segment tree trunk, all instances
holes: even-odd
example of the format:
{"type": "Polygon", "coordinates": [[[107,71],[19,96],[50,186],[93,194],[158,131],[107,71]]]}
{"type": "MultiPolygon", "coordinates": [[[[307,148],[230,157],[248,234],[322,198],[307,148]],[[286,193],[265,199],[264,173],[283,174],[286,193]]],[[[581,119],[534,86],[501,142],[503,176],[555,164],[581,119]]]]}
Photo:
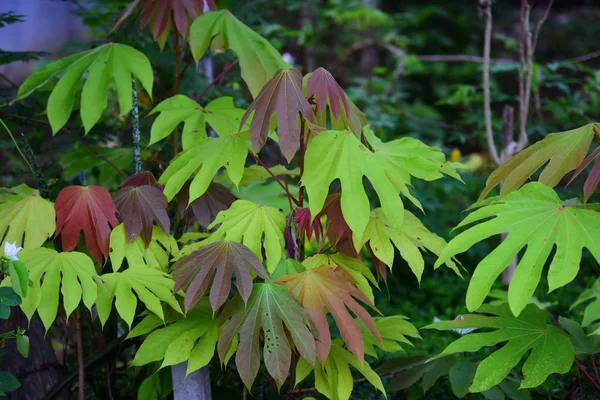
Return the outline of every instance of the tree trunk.
{"type": "Polygon", "coordinates": [[[208,365],[199,370],[192,373],[186,377],[187,362],[186,362],[171,366],[172,375],[174,400],[211,400],[210,372],[208,365]]]}

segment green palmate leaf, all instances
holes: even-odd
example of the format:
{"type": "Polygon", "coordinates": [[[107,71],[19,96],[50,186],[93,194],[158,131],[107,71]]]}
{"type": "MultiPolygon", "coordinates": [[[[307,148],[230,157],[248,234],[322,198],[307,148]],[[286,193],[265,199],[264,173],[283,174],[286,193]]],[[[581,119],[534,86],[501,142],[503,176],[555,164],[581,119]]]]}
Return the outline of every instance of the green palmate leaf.
{"type": "Polygon", "coordinates": [[[333,343],[327,360],[323,363],[317,360],[314,366],[302,358],[299,359],[296,370],[296,384],[305,379],[311,371],[314,371],[315,379],[315,386],[320,393],[330,399],[335,400],[349,400],[354,386],[353,377],[350,369],[350,365],[359,372],[366,378],[368,382],[385,395],[386,393],[379,375],[371,368],[367,362],[359,362],[350,352],[346,350],[338,343],[333,343]]]}
{"type": "Polygon", "coordinates": [[[240,296],[236,296],[227,306],[222,316],[222,320],[228,320],[220,336],[217,348],[222,363],[239,333],[239,345],[236,352],[236,363],[238,371],[247,388],[250,389],[258,371],[260,363],[259,345],[261,330],[264,336],[263,359],[268,372],[275,380],[278,387],[282,385],[288,375],[291,363],[291,347],[292,343],[302,356],[312,364],[315,360],[315,340],[316,330],[305,310],[301,307],[286,288],[272,283],[255,284],[251,295],[245,307],[240,296]]]}
{"type": "Polygon", "coordinates": [[[22,304],[22,300],[20,296],[10,287],[2,286],[4,287],[0,287],[0,319],[9,319],[11,311],[11,306],[16,306],[22,304]]]}
{"type": "MultiPolygon", "coordinates": [[[[363,245],[368,243],[375,256],[391,269],[394,261],[394,245],[398,250],[400,255],[407,263],[419,281],[424,270],[424,262],[421,251],[430,251],[434,254],[440,255],[446,246],[445,240],[428,230],[414,214],[405,211],[404,221],[400,229],[389,223],[382,209],[377,208],[372,213],[363,238],[363,245]]],[[[445,264],[460,276],[460,272],[453,259],[448,259],[445,264]]]]}
{"type": "MultiPolygon", "coordinates": [[[[594,282],[592,287],[583,291],[572,305],[571,310],[582,304],[590,302],[585,308],[583,316],[582,327],[587,327],[600,319],[600,278],[594,282]]],[[[600,327],[593,332],[595,334],[600,334],[600,327]]]]}
{"type": "Polygon", "coordinates": [[[540,168],[547,163],[538,180],[549,187],[555,187],[567,173],[576,169],[585,158],[594,136],[594,130],[600,128],[600,124],[594,123],[569,131],[558,133],[553,133],[514,156],[490,175],[480,196],[480,200],[486,197],[493,188],[502,183],[500,195],[504,195],[519,188],[524,183],[540,168]]]}
{"type": "MultiPolygon", "coordinates": [[[[458,398],[462,398],[469,393],[469,388],[472,384],[477,370],[477,365],[470,361],[461,361],[453,365],[449,372],[449,378],[453,394],[458,398]]],[[[527,389],[519,389],[520,382],[514,382],[512,377],[503,381],[498,385],[480,393],[486,399],[493,400],[498,399],[503,400],[506,398],[513,400],[531,400],[531,395],[527,389]]]]}
{"type": "Polygon", "coordinates": [[[173,382],[171,372],[169,369],[162,369],[146,377],[139,386],[137,396],[137,400],[159,400],[168,399],[173,391],[173,382]]]}
{"type": "Polygon", "coordinates": [[[374,318],[375,325],[382,339],[380,342],[377,338],[360,319],[356,320],[362,335],[365,346],[365,354],[369,355],[373,357],[377,357],[377,353],[375,347],[378,347],[387,353],[397,352],[401,351],[404,352],[403,344],[413,346],[408,337],[421,339],[419,332],[404,316],[399,315],[388,317],[378,317],[374,318]]]}
{"type": "Polygon", "coordinates": [[[36,190],[30,187],[25,184],[21,184],[12,188],[0,188],[0,212],[5,209],[10,207],[16,203],[28,197],[33,194],[36,190]]]}
{"type": "Polygon", "coordinates": [[[97,296],[97,288],[93,278],[97,276],[93,261],[86,254],[75,252],[68,252],[58,253],[53,250],[45,248],[26,249],[19,253],[19,258],[26,264],[29,271],[30,278],[33,283],[26,300],[21,307],[30,320],[34,311],[37,311],[46,329],[50,328],[56,317],[59,301],[59,288],[63,298],[62,303],[67,317],[76,309],[82,299],[86,308],[91,309],[97,296]]]}
{"type": "Polygon", "coordinates": [[[150,243],[146,246],[141,236],[138,236],[133,242],[129,242],[125,231],[124,224],[120,224],[111,231],[110,238],[110,258],[113,271],[118,271],[126,258],[128,266],[148,266],[165,272],[169,265],[169,256],[177,253],[179,249],[176,240],[171,236],[163,231],[158,227],[153,227],[150,243]]]}
{"type": "MultiPolygon", "coordinates": [[[[374,297],[371,285],[379,288],[377,281],[373,274],[367,265],[357,258],[351,257],[343,253],[325,254],[319,253],[309,257],[304,260],[302,265],[308,269],[314,269],[324,265],[337,265],[346,271],[353,279],[357,288],[366,295],[369,300],[374,303],[374,297]]],[[[288,273],[297,273],[302,271],[290,272],[288,273]]]]}
{"type": "Polygon", "coordinates": [[[302,178],[302,183],[306,188],[309,198],[309,203],[311,215],[318,215],[323,208],[330,184],[336,179],[340,181],[342,189],[341,200],[341,207],[344,218],[354,235],[355,244],[360,243],[369,221],[370,209],[369,200],[363,185],[363,176],[367,177],[378,195],[384,213],[392,225],[400,227],[403,221],[404,211],[403,205],[398,193],[399,191],[390,177],[396,172],[392,169],[385,169],[389,166],[383,162],[378,152],[372,152],[363,145],[358,138],[348,131],[326,131],[320,133],[310,141],[306,154],[304,174],[302,178]]]}
{"type": "Polygon", "coordinates": [[[423,392],[426,392],[433,387],[439,378],[448,374],[455,363],[454,358],[443,358],[427,362],[427,356],[417,355],[411,356],[403,356],[390,359],[386,361],[378,371],[380,374],[392,372],[395,372],[392,379],[386,387],[389,392],[395,392],[406,389],[414,385],[420,380],[423,392]]]}
{"type": "Polygon", "coordinates": [[[543,267],[555,245],[556,249],[548,273],[549,290],[553,290],[572,281],[578,273],[582,249],[587,248],[598,262],[600,262],[600,244],[595,240],[600,234],[600,213],[575,206],[563,205],[555,192],[550,188],[540,183],[532,182],[498,200],[487,204],[472,213],[459,224],[458,228],[477,222],[478,224],[466,230],[451,240],[436,262],[436,267],[450,259],[454,255],[465,251],[478,242],[496,234],[507,232],[509,236],[480,262],[471,279],[466,298],[469,311],[475,310],[482,304],[495,280],[525,246],[526,250],[518,265],[508,292],[509,303],[513,312],[518,315],[532,296],[540,280],[543,267]]]}
{"type": "Polygon", "coordinates": [[[237,185],[242,177],[249,146],[247,133],[243,132],[217,138],[206,138],[199,141],[195,145],[179,154],[170,164],[158,181],[165,185],[164,193],[169,201],[179,192],[190,177],[194,176],[189,189],[189,204],[205,193],[218,170],[224,167],[233,183],[237,185]]]}
{"type": "Polygon", "coordinates": [[[187,150],[200,140],[207,137],[206,124],[210,125],[219,136],[226,136],[237,132],[239,127],[241,118],[246,110],[235,108],[232,97],[223,97],[215,99],[203,107],[195,101],[184,95],[176,95],[163,101],[152,110],[151,114],[160,113],[152,125],[149,146],[163,139],[171,134],[179,124],[184,123],[182,138],[183,149],[187,150]]]}
{"type": "Polygon", "coordinates": [[[248,299],[253,287],[251,271],[263,279],[268,279],[268,275],[261,262],[254,253],[244,245],[225,240],[210,244],[192,253],[177,263],[174,268],[173,274],[176,278],[174,293],[186,287],[185,306],[186,312],[194,307],[206,293],[211,285],[209,300],[213,311],[217,311],[227,300],[231,289],[231,279],[235,275],[237,289],[245,303],[248,299]]]}
{"type": "Polygon", "coordinates": [[[314,116],[312,108],[302,91],[302,75],[297,69],[282,69],[277,71],[273,77],[261,90],[242,118],[241,125],[245,124],[249,117],[254,116],[250,125],[250,137],[253,147],[256,152],[260,151],[265,144],[271,130],[276,126],[281,150],[289,163],[300,146],[301,136],[299,120],[299,115],[309,121],[314,121],[314,116]],[[272,125],[272,121],[276,121],[276,125],[272,125]]]}
{"type": "Polygon", "coordinates": [[[23,196],[24,193],[15,193],[3,198],[4,202],[0,206],[0,238],[4,238],[0,245],[4,248],[4,244],[8,242],[13,243],[18,247],[23,247],[27,249],[39,247],[54,233],[56,227],[55,218],[55,212],[53,204],[41,197],[37,190],[28,195],[23,196]],[[13,201],[17,199],[21,197],[18,201],[13,201]]]}
{"type": "Polygon", "coordinates": [[[161,301],[170,305],[175,311],[182,312],[179,304],[172,293],[174,282],[167,274],[155,269],[142,266],[132,266],[121,272],[105,274],[99,277],[98,290],[98,296],[96,304],[99,317],[103,327],[109,316],[114,299],[117,312],[130,328],[133,320],[138,302],[137,298],[143,302],[149,311],[164,319],[164,315],[161,301]]]}
{"type": "Polygon", "coordinates": [[[472,392],[482,392],[500,383],[531,349],[531,353],[522,368],[524,379],[519,388],[531,388],[541,385],[551,373],[568,373],[573,362],[574,354],[573,347],[567,335],[555,327],[547,324],[547,313],[532,304],[528,305],[517,319],[513,316],[507,303],[498,306],[484,305],[478,310],[479,314],[468,314],[453,321],[441,321],[425,327],[425,329],[443,330],[473,328],[494,329],[489,332],[480,332],[467,334],[450,344],[437,358],[460,352],[478,352],[482,347],[493,346],[502,342],[508,343],[483,360],[479,365],[472,384],[469,389],[472,392]]]}
{"type": "Polygon", "coordinates": [[[81,95],[81,102],[80,113],[86,133],[97,123],[107,105],[110,81],[114,81],[117,91],[121,115],[128,113],[132,107],[132,75],[139,79],[147,93],[152,96],[153,75],[151,66],[146,56],[138,50],[125,45],[114,43],[108,43],[91,50],[85,51],[57,61],[48,65],[33,73],[20,87],[16,99],[22,99],[28,96],[63,72],[65,72],[54,88],[48,100],[47,113],[54,134],[65,125],[74,107],[75,96],[81,86],[82,79],[85,73],[86,79],[81,95]]]}
{"type": "Polygon", "coordinates": [[[206,50],[210,47],[213,53],[219,52],[230,49],[235,53],[239,60],[242,76],[254,98],[277,70],[291,67],[282,58],[278,51],[266,40],[240,21],[227,10],[206,13],[196,19],[190,29],[190,46],[196,62],[205,55],[206,50]]]}
{"type": "Polygon", "coordinates": [[[587,334],[579,323],[561,316],[559,320],[560,325],[569,333],[576,355],[593,354],[600,352],[600,337],[597,335],[587,335],[587,334]]]}
{"type": "Polygon", "coordinates": [[[241,243],[247,247],[261,260],[266,259],[268,272],[274,271],[279,262],[283,258],[285,242],[283,232],[286,224],[284,215],[281,211],[271,207],[259,205],[246,200],[236,200],[227,211],[221,211],[213,222],[209,225],[208,229],[212,229],[218,226],[217,230],[207,239],[198,243],[186,246],[182,250],[179,257],[186,255],[199,248],[222,240],[226,240],[241,243]]]}
{"type": "Polygon", "coordinates": [[[128,338],[132,338],[152,331],[145,339],[135,355],[132,365],[138,366],[162,360],[161,368],[188,361],[187,374],[196,371],[209,363],[213,356],[220,332],[217,321],[213,319],[213,314],[209,302],[205,298],[183,319],[168,322],[166,327],[163,321],[152,315],[147,316],[139,325],[144,325],[144,329],[136,333],[132,331],[128,338]]]}

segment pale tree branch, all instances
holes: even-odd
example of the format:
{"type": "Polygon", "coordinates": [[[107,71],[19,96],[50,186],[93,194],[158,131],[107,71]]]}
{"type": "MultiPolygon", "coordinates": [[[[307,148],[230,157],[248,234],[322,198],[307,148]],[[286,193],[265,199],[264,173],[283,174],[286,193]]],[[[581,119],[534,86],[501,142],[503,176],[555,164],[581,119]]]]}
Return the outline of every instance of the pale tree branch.
{"type": "Polygon", "coordinates": [[[480,10],[485,22],[484,44],[483,55],[483,76],[484,114],[486,137],[489,153],[491,158],[496,165],[501,165],[501,160],[494,141],[491,110],[490,89],[490,61],[492,22],[492,13],[491,9],[493,0],[480,0],[480,10]]]}

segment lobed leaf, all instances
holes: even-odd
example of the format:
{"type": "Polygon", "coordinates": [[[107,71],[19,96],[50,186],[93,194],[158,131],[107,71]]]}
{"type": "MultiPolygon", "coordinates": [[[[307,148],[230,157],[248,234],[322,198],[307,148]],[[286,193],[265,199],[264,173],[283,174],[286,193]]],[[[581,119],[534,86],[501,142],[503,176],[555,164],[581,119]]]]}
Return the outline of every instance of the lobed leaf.
{"type": "Polygon", "coordinates": [[[157,227],[153,227],[151,239],[148,245],[146,245],[140,235],[132,242],[129,241],[125,230],[124,224],[120,224],[112,230],[110,237],[110,258],[113,271],[117,272],[121,267],[125,259],[129,266],[145,266],[165,272],[169,265],[169,255],[177,254],[179,250],[177,242],[174,238],[157,227]]]}
{"type": "MultiPolygon", "coordinates": [[[[399,229],[388,222],[381,208],[376,208],[372,213],[363,238],[363,245],[368,243],[375,256],[391,269],[394,261],[394,245],[398,250],[401,256],[408,264],[412,271],[420,282],[421,277],[424,270],[424,260],[421,252],[430,251],[439,256],[446,246],[445,240],[428,230],[416,216],[408,211],[405,211],[404,222],[399,229]]],[[[451,258],[444,263],[460,276],[460,272],[455,262],[451,258]]]]}
{"type": "Polygon", "coordinates": [[[249,390],[258,372],[260,361],[259,347],[261,331],[264,336],[263,359],[268,372],[275,380],[279,389],[289,374],[291,359],[291,346],[292,342],[303,358],[314,364],[315,356],[315,343],[313,332],[316,336],[316,330],[308,314],[296,301],[286,288],[272,283],[255,284],[251,295],[245,307],[240,296],[236,296],[227,306],[222,316],[223,320],[227,322],[220,336],[217,347],[220,359],[223,362],[239,333],[239,345],[236,352],[236,365],[243,382],[249,390]]]}
{"type": "Polygon", "coordinates": [[[315,386],[318,392],[330,399],[335,400],[349,400],[353,389],[354,383],[350,367],[351,366],[362,374],[368,382],[381,392],[385,397],[386,393],[382,381],[378,374],[372,369],[368,363],[360,362],[349,352],[337,343],[333,343],[331,347],[330,353],[326,361],[322,362],[318,360],[314,366],[310,365],[307,361],[302,358],[299,359],[296,369],[296,384],[302,381],[312,371],[314,371],[315,379],[315,386]]]}
{"type": "Polygon", "coordinates": [[[253,285],[250,270],[263,279],[268,279],[268,275],[259,259],[250,249],[238,243],[225,240],[210,244],[182,259],[174,266],[173,275],[176,279],[174,292],[184,289],[186,290],[185,301],[186,312],[197,305],[210,287],[210,304],[213,311],[217,311],[227,300],[231,289],[231,280],[234,274],[239,295],[246,303],[251,293],[253,285]]]}
{"type": "MultiPolygon", "coordinates": [[[[589,303],[585,307],[581,326],[585,328],[600,320],[600,278],[594,282],[591,288],[584,290],[570,307],[571,310],[580,305],[585,303],[589,303]]],[[[600,334],[600,328],[596,328],[593,332],[593,334],[600,334]]]]}
{"type": "Polygon", "coordinates": [[[203,195],[189,203],[189,184],[184,185],[178,195],[177,200],[179,212],[182,217],[185,214],[188,204],[197,220],[205,227],[208,227],[211,223],[221,211],[227,210],[236,199],[235,195],[228,190],[225,186],[215,182],[211,182],[203,195]]]}
{"type": "Polygon", "coordinates": [[[79,89],[84,74],[86,78],[81,95],[80,112],[86,134],[97,123],[107,105],[109,84],[113,80],[117,90],[121,116],[127,113],[132,109],[132,76],[139,79],[147,93],[152,97],[153,73],[147,57],[141,52],[131,47],[116,43],[108,43],[91,50],[85,51],[57,61],[47,65],[33,73],[19,88],[17,95],[17,101],[27,97],[63,72],[65,72],[52,91],[48,100],[47,110],[48,118],[54,134],[66,124],[74,107],[75,97],[79,89]]]}
{"type": "Polygon", "coordinates": [[[230,178],[236,186],[241,179],[248,150],[247,134],[241,133],[222,137],[202,139],[194,146],[182,152],[173,160],[158,181],[165,185],[164,193],[169,201],[181,190],[190,177],[194,176],[189,188],[189,203],[200,197],[207,191],[214,176],[224,166],[230,178]]]}
{"type": "Polygon", "coordinates": [[[30,320],[36,309],[47,331],[51,327],[56,317],[59,303],[59,288],[63,298],[62,302],[67,318],[74,311],[82,299],[85,306],[90,310],[97,297],[97,288],[93,278],[97,276],[93,262],[86,254],[75,252],[67,252],[59,253],[53,250],[45,248],[25,249],[19,253],[20,260],[28,266],[30,280],[33,284],[25,301],[22,305],[22,309],[30,320]]]}
{"type": "Polygon", "coordinates": [[[500,383],[530,350],[531,353],[522,368],[524,378],[519,388],[531,388],[541,385],[551,373],[565,373],[570,370],[574,357],[573,347],[567,335],[555,327],[547,324],[547,314],[532,303],[526,307],[519,317],[514,317],[507,303],[496,306],[484,305],[478,310],[478,314],[468,314],[459,319],[434,323],[423,328],[441,330],[470,328],[493,329],[493,331],[472,333],[463,336],[449,345],[437,358],[460,352],[477,352],[483,347],[493,346],[499,343],[508,342],[504,346],[487,357],[479,364],[472,384],[469,389],[472,392],[482,392],[500,383]]]}
{"type": "Polygon", "coordinates": [[[472,213],[456,227],[460,228],[478,222],[478,224],[469,228],[452,239],[436,261],[435,268],[449,260],[452,256],[465,251],[478,242],[494,235],[506,232],[508,237],[479,263],[472,277],[468,288],[466,301],[468,310],[476,310],[483,302],[495,280],[525,246],[526,250],[517,267],[508,291],[508,302],[513,313],[517,316],[525,307],[532,296],[541,278],[542,270],[554,247],[557,247],[548,271],[548,283],[550,291],[565,285],[574,279],[578,272],[583,248],[587,248],[596,260],[600,262],[600,245],[593,239],[600,235],[600,213],[575,206],[564,205],[552,189],[538,182],[532,182],[498,200],[490,202],[472,213]]]}
{"type": "Polygon", "coordinates": [[[239,60],[242,77],[248,86],[251,94],[255,97],[277,70],[291,67],[282,58],[279,52],[266,40],[240,21],[227,10],[205,13],[197,18],[191,26],[189,41],[192,53],[196,61],[202,58],[210,45],[212,54],[230,49],[235,53],[239,60]]]}
{"type": "Polygon", "coordinates": [[[246,200],[236,200],[229,209],[220,212],[215,220],[209,225],[208,229],[218,227],[209,238],[196,244],[186,246],[182,250],[180,256],[186,255],[199,248],[221,240],[226,240],[241,243],[248,248],[261,260],[266,259],[268,272],[273,272],[283,257],[285,243],[283,233],[286,224],[285,217],[281,211],[271,207],[258,205],[246,200]]]}
{"type": "MultiPolygon", "coordinates": [[[[185,319],[178,319],[171,321],[165,326],[160,319],[156,319],[154,315],[150,315],[137,325],[148,325],[143,329],[144,333],[151,332],[144,340],[135,355],[132,365],[139,366],[162,360],[160,368],[175,365],[187,361],[187,375],[207,365],[213,357],[220,331],[216,321],[212,317],[212,311],[207,301],[201,301],[196,308],[186,315],[185,319]]],[[[128,338],[136,337],[138,334],[133,335],[129,334],[128,338]]]]}
{"type": "Polygon", "coordinates": [[[348,131],[325,131],[320,133],[310,141],[306,153],[304,174],[302,178],[302,183],[305,187],[308,195],[311,215],[318,215],[324,207],[330,184],[338,178],[341,185],[341,208],[344,219],[354,234],[355,248],[361,242],[369,220],[370,210],[369,200],[363,185],[363,175],[369,180],[378,196],[384,213],[390,222],[396,226],[400,227],[403,221],[404,209],[394,180],[389,177],[394,174],[394,170],[386,169],[388,166],[377,152],[372,152],[364,146],[358,138],[348,131]]]}
{"type": "Polygon", "coordinates": [[[600,128],[600,124],[592,123],[569,131],[549,134],[542,140],[530,146],[513,157],[493,172],[487,180],[486,185],[480,196],[480,200],[484,199],[491,191],[495,187],[501,184],[500,195],[505,195],[519,188],[524,183],[540,168],[547,163],[537,181],[549,187],[555,187],[567,173],[576,169],[585,158],[594,136],[594,130],[600,128]]]}
{"type": "Polygon", "coordinates": [[[117,210],[108,191],[101,186],[69,186],[61,190],[56,200],[55,207],[57,219],[55,237],[60,236],[61,245],[64,251],[70,251],[76,248],[80,240],[80,231],[84,232],[86,247],[96,262],[102,263],[102,259],[108,257],[109,249],[109,239],[112,228],[119,224],[116,216],[117,210]]]}
{"type": "Polygon", "coordinates": [[[147,309],[164,321],[164,314],[161,301],[167,303],[176,311],[182,312],[178,302],[172,293],[174,283],[169,275],[153,268],[148,268],[141,266],[132,266],[121,272],[110,273],[99,276],[98,295],[96,303],[99,318],[103,327],[109,317],[114,300],[116,310],[130,328],[138,305],[137,299],[144,303],[147,309]]]}
{"type": "Polygon", "coordinates": [[[299,121],[299,115],[309,121],[314,121],[314,116],[312,108],[304,96],[302,89],[302,75],[297,69],[279,69],[265,85],[258,94],[243,116],[240,125],[240,130],[245,124],[249,117],[253,115],[250,125],[250,139],[255,152],[260,151],[264,145],[272,128],[271,121],[276,117],[277,134],[281,151],[289,163],[299,148],[301,135],[299,121]]]}
{"type": "Polygon", "coordinates": [[[237,132],[242,117],[244,113],[243,109],[235,108],[232,97],[223,97],[215,99],[203,107],[195,101],[184,95],[176,95],[159,103],[150,114],[160,113],[152,125],[149,146],[165,138],[175,131],[178,125],[183,123],[182,140],[183,149],[186,150],[198,143],[198,141],[207,137],[206,124],[210,125],[219,136],[227,136],[237,132]]]}
{"type": "Polygon", "coordinates": [[[316,342],[317,355],[322,362],[326,362],[331,346],[331,337],[325,312],[325,308],[331,313],[349,350],[354,354],[361,364],[364,359],[364,345],[360,331],[357,324],[349,313],[348,308],[365,324],[377,339],[382,340],[370,314],[355,300],[356,298],[375,310],[377,310],[370,300],[359,290],[353,286],[354,280],[344,269],[327,265],[323,265],[300,273],[282,276],[276,282],[288,288],[308,313],[318,329],[320,340],[316,342]]]}
{"type": "Polygon", "coordinates": [[[0,200],[0,243],[3,249],[6,242],[14,243],[18,247],[22,247],[29,249],[42,246],[47,239],[52,235],[56,227],[55,218],[55,211],[52,203],[42,198],[37,190],[35,191],[23,185],[12,189],[4,194],[0,200]]]}
{"type": "Polygon", "coordinates": [[[124,222],[125,229],[129,242],[134,242],[139,234],[147,247],[150,243],[153,232],[153,222],[155,222],[162,231],[166,233],[170,232],[170,219],[167,213],[167,202],[162,190],[156,187],[148,185],[136,186],[124,186],[114,195],[114,202],[124,222]]]}

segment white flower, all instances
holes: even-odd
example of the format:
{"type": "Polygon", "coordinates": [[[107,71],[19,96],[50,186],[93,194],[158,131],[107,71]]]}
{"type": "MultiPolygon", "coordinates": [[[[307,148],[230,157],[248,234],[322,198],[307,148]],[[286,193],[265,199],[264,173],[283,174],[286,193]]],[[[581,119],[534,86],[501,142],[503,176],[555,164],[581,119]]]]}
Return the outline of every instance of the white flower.
{"type": "MultiPolygon", "coordinates": [[[[466,328],[462,329],[458,328],[459,329],[452,329],[452,330],[457,332],[460,336],[465,335],[471,332],[476,330],[478,328],[466,328]]],[[[439,322],[440,322],[440,319],[438,317],[434,317],[433,321],[434,323],[439,322]]],[[[464,316],[462,315],[460,315],[456,317],[455,320],[457,319],[464,320],[464,316]]]]}
{"type": "Polygon", "coordinates": [[[11,243],[7,242],[5,243],[4,252],[4,256],[7,258],[14,260],[18,260],[17,255],[24,248],[20,247],[16,247],[16,242],[11,243]]]}

